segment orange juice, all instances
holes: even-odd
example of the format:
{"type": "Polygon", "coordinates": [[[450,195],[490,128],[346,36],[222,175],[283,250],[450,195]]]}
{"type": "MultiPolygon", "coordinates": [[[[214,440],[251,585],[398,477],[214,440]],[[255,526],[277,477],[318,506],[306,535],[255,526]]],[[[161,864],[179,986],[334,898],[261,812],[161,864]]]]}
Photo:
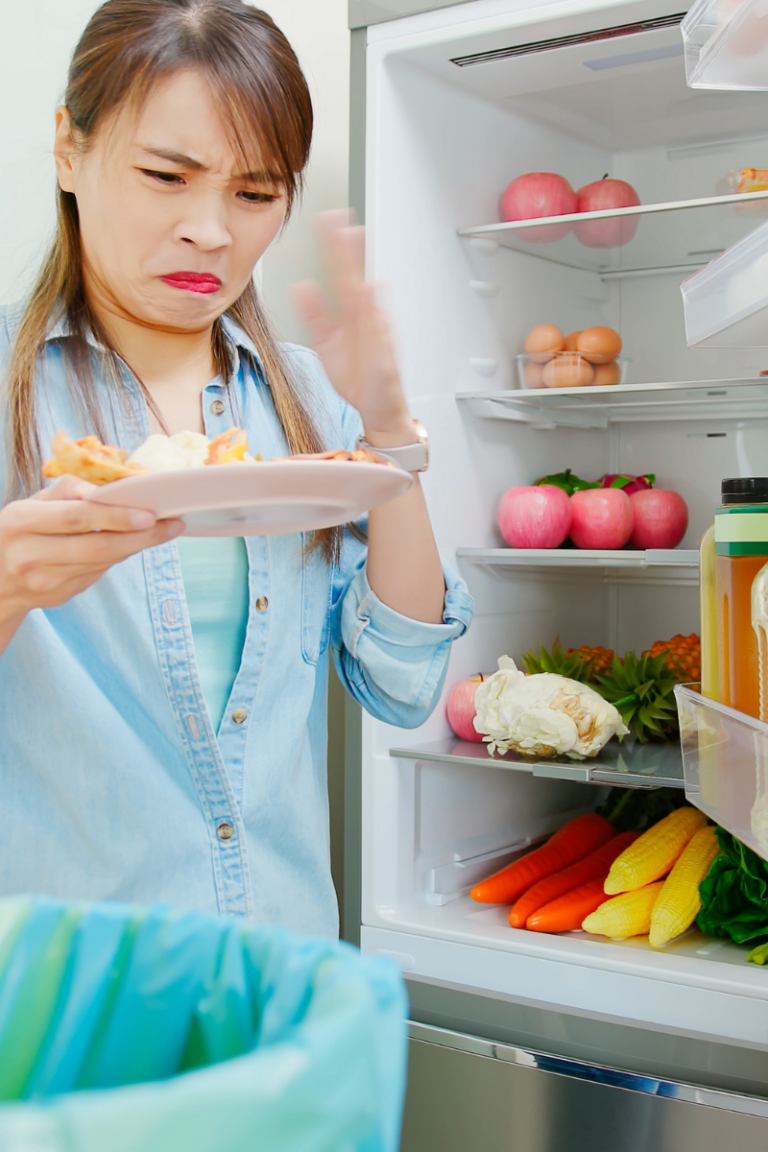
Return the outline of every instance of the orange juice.
{"type": "Polygon", "coordinates": [[[765,503],[747,503],[722,507],[717,510],[715,518],[715,586],[717,623],[718,700],[757,718],[760,712],[757,635],[752,623],[752,586],[756,576],[768,561],[768,479],[750,478],[737,481],[723,481],[723,494],[726,499],[726,485],[752,486],[756,497],[762,497],[765,503]]]}

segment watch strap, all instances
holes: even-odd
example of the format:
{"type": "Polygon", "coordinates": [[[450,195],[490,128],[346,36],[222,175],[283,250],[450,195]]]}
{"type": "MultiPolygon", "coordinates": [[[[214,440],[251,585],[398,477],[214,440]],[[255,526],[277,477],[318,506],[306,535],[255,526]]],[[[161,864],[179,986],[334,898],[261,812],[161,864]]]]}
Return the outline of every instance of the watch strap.
{"type": "Polygon", "coordinates": [[[383,448],[371,445],[363,435],[358,436],[357,447],[365,449],[390,460],[399,467],[408,472],[423,472],[427,470],[429,462],[429,456],[427,439],[425,433],[415,442],[407,445],[383,448]]]}

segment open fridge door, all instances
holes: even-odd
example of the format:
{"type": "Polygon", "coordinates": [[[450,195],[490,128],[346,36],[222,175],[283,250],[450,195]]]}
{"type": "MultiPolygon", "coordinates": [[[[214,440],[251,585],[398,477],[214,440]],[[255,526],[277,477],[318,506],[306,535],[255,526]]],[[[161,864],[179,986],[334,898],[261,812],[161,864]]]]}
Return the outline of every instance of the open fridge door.
{"type": "Polygon", "coordinates": [[[536,1100],[513,1144],[515,1152],[719,1147],[724,1139],[768,1134],[768,984],[764,970],[746,963],[746,949],[693,930],[659,951],[642,936],[615,942],[581,932],[553,935],[509,928],[506,907],[476,904],[468,895],[473,884],[547,836],[570,817],[600,807],[612,787],[684,790],[680,742],[610,744],[596,760],[492,758],[483,744],[457,741],[444,715],[450,685],[543,644],[642,651],[661,638],[698,631],[698,544],[718,502],[721,477],[768,474],[768,353],[759,348],[687,347],[680,281],[749,234],[768,216],[766,197],[722,190],[724,173],[748,166],[768,143],[768,93],[711,94],[686,87],[680,11],[664,0],[554,4],[476,0],[366,27],[353,33],[353,186],[363,190],[370,274],[386,284],[411,408],[431,433],[432,463],[424,483],[441,552],[463,574],[476,601],[475,623],[454,649],[443,699],[428,722],[415,731],[395,730],[364,715],[349,769],[347,856],[360,841],[359,906],[347,904],[346,924],[357,918],[362,950],[396,957],[408,979],[412,1008],[412,1080],[405,1148],[476,1147],[478,1113],[486,1116],[486,1135],[508,1140],[522,1099],[536,1100]],[[502,547],[495,511],[503,491],[567,469],[592,480],[607,473],[656,474],[658,486],[681,492],[690,512],[687,534],[675,550],[520,550],[502,547]],[[631,238],[616,246],[582,242],[576,229],[542,242],[500,219],[499,197],[513,176],[532,171],[562,173],[576,189],[609,173],[637,187],[641,200],[631,238]],[[569,331],[609,325],[623,336],[626,384],[591,388],[520,389],[515,361],[528,330],[545,322],[569,331]],[[585,1125],[576,1145],[570,1118],[578,1114],[585,1125]],[[618,1138],[630,1108],[638,1124],[618,1138]]]}

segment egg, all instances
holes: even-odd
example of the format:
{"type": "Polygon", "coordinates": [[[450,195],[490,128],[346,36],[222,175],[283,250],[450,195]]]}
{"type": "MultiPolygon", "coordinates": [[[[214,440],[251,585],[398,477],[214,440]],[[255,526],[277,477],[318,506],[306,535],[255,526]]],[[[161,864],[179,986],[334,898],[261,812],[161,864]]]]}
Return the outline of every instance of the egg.
{"type": "Polygon", "coordinates": [[[528,389],[540,389],[545,387],[542,377],[542,365],[531,358],[524,366],[523,373],[524,386],[528,389]]]}
{"type": "Polygon", "coordinates": [[[614,361],[603,364],[596,364],[594,368],[594,378],[593,382],[594,386],[612,386],[620,383],[622,373],[621,366],[614,361]]]}
{"type": "Polygon", "coordinates": [[[616,359],[622,348],[622,341],[619,333],[611,328],[602,326],[596,326],[582,331],[577,338],[576,349],[593,364],[606,364],[616,359]]]}
{"type": "Polygon", "coordinates": [[[562,352],[544,366],[542,376],[545,387],[560,388],[583,387],[591,385],[594,378],[594,368],[585,359],[576,353],[568,352],[562,352]]]}
{"type": "Polygon", "coordinates": [[[580,329],[571,333],[567,336],[565,338],[563,350],[568,351],[577,351],[577,341],[581,333],[580,329]]]}
{"type": "Polygon", "coordinates": [[[554,325],[544,324],[536,327],[529,332],[524,342],[524,351],[530,355],[532,359],[540,363],[546,363],[555,352],[562,350],[564,342],[563,332],[554,325]]]}

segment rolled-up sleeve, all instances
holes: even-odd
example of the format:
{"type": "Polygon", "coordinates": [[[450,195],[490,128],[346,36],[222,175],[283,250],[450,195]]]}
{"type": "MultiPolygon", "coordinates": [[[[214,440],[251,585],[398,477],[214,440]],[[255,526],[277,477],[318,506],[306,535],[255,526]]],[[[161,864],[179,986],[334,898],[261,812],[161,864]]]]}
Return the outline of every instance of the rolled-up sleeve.
{"type": "Polygon", "coordinates": [[[442,624],[426,623],[406,617],[384,604],[370,587],[366,570],[366,552],[361,547],[350,577],[338,587],[332,622],[332,638],[335,663],[341,678],[352,695],[371,714],[382,721],[404,728],[417,727],[427,719],[439,697],[445,678],[451,644],[467,630],[473,615],[473,603],[465,584],[447,564],[443,564],[446,591],[442,624]]]}

